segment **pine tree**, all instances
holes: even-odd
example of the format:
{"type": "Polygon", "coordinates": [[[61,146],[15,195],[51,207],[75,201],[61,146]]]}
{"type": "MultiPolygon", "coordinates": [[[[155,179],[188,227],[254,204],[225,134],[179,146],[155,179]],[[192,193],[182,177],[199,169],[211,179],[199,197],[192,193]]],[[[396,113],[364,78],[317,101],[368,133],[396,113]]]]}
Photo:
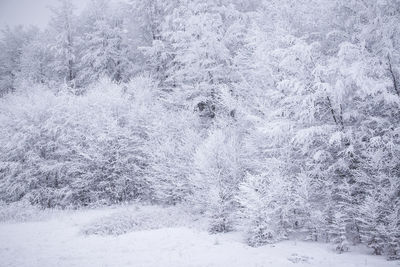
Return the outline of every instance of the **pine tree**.
{"type": "Polygon", "coordinates": [[[399,260],[400,258],[400,208],[399,210],[400,202],[399,198],[400,188],[400,184],[398,179],[394,179],[391,184],[387,194],[388,198],[382,203],[387,211],[386,215],[385,220],[386,227],[385,232],[387,240],[386,244],[386,252],[388,260],[399,260]]]}
{"type": "Polygon", "coordinates": [[[384,207],[381,206],[382,202],[378,194],[373,194],[375,195],[370,195],[365,199],[362,207],[361,208],[361,219],[362,221],[360,226],[362,230],[361,235],[362,242],[366,244],[374,250],[374,255],[381,255],[384,251],[386,240],[384,220],[384,212],[383,214],[384,207]]]}
{"type": "Polygon", "coordinates": [[[400,258],[400,241],[399,243],[400,237],[400,217],[398,207],[398,201],[397,203],[395,202],[393,211],[392,212],[389,216],[388,218],[389,222],[387,235],[387,239],[386,248],[387,258],[390,260],[399,260],[400,258]]]}
{"type": "Polygon", "coordinates": [[[349,250],[349,243],[347,239],[347,233],[346,229],[347,221],[347,215],[342,213],[341,211],[336,211],[332,219],[332,221],[330,227],[330,240],[335,246],[335,250],[339,252],[340,253],[345,252],[349,250]]]}
{"type": "Polygon", "coordinates": [[[247,243],[252,246],[261,246],[269,243],[273,243],[287,238],[288,231],[287,224],[288,218],[284,208],[288,205],[289,196],[285,188],[287,185],[287,181],[283,181],[281,177],[280,168],[282,162],[270,161],[271,166],[268,172],[256,176],[248,175],[240,186],[240,191],[237,198],[241,206],[240,218],[247,235],[247,243]]]}
{"type": "Polygon", "coordinates": [[[243,178],[243,172],[242,141],[235,131],[229,127],[224,129],[217,129],[210,133],[208,137],[204,142],[197,150],[195,156],[195,172],[192,178],[193,190],[194,194],[192,198],[192,202],[197,209],[209,215],[211,219],[209,228],[211,232],[224,232],[231,231],[234,226],[234,217],[237,206],[236,196],[238,192],[239,185],[243,178]]]}

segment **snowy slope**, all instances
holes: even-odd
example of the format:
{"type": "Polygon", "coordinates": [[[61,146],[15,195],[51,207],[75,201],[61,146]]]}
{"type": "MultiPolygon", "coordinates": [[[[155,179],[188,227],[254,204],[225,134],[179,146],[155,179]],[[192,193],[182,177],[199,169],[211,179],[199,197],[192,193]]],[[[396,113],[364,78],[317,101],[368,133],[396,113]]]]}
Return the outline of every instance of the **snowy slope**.
{"type": "Polygon", "coordinates": [[[81,232],[89,223],[122,211],[122,208],[92,210],[55,212],[48,220],[35,221],[20,223],[0,223],[0,267],[10,267],[14,266],[45,267],[81,266],[86,267],[114,266],[119,267],[129,266],[140,267],[175,267],[206,266],[225,267],[300,266],[336,267],[373,266],[379,267],[390,266],[399,266],[397,262],[387,262],[383,257],[371,256],[361,250],[340,255],[332,252],[328,245],[304,242],[289,241],[257,248],[248,247],[242,241],[239,233],[228,234],[210,235],[199,227],[185,226],[128,232],[120,235],[86,235],[81,232]]]}

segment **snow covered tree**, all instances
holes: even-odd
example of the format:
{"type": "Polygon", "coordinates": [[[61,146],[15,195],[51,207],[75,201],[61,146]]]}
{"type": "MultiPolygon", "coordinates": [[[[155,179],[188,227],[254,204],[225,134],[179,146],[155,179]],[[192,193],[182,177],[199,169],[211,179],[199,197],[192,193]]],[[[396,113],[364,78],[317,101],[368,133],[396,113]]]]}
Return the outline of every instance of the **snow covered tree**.
{"type": "Polygon", "coordinates": [[[166,89],[172,91],[172,100],[178,105],[192,110],[196,109],[205,117],[214,118],[218,112],[230,112],[220,105],[220,87],[227,87],[231,90],[233,66],[231,60],[232,53],[229,49],[229,29],[239,15],[232,5],[220,5],[213,1],[202,2],[190,0],[183,3],[173,10],[172,14],[166,17],[166,25],[161,33],[161,40],[154,42],[153,47],[145,49],[148,53],[156,55],[161,62],[154,64],[156,73],[161,73],[161,86],[166,89]]]}
{"type": "Polygon", "coordinates": [[[167,2],[159,0],[151,0],[147,1],[143,0],[130,0],[129,3],[132,10],[130,11],[138,18],[137,22],[140,26],[141,32],[144,36],[141,37],[145,39],[145,43],[151,45],[153,41],[157,40],[161,40],[162,29],[166,16],[170,13],[172,9],[176,7],[177,1],[169,1],[167,2]]]}
{"type": "Polygon", "coordinates": [[[232,230],[234,226],[234,217],[237,206],[237,201],[235,198],[237,194],[239,185],[243,178],[244,172],[242,154],[243,156],[241,140],[238,135],[230,128],[220,129],[214,130],[197,150],[195,156],[195,172],[192,178],[193,188],[193,194],[192,201],[193,205],[211,217],[210,228],[210,232],[226,232],[232,230]]]}
{"type": "Polygon", "coordinates": [[[379,198],[385,197],[377,194],[367,196],[361,208],[362,217],[361,228],[362,228],[361,235],[362,241],[374,250],[374,254],[378,255],[382,255],[384,251],[386,241],[385,228],[385,207],[381,206],[383,203],[379,198]]]}
{"type": "Polygon", "coordinates": [[[185,112],[179,112],[162,107],[161,112],[158,113],[151,142],[151,149],[154,161],[153,172],[154,181],[153,185],[154,189],[154,201],[171,205],[183,202],[188,199],[193,192],[193,185],[190,178],[194,175],[194,155],[197,147],[202,142],[203,138],[201,134],[198,130],[199,121],[193,112],[189,111],[185,112]]]}
{"type": "Polygon", "coordinates": [[[76,39],[77,35],[76,30],[76,17],[74,13],[75,8],[70,0],[59,0],[59,7],[52,7],[53,16],[50,22],[49,27],[53,39],[50,45],[56,59],[53,62],[53,66],[58,75],[58,81],[63,82],[70,86],[74,86],[77,69],[77,62],[76,39]]]}
{"type": "Polygon", "coordinates": [[[21,25],[13,28],[7,27],[2,30],[2,36],[0,42],[0,96],[1,96],[9,92],[15,91],[17,84],[17,80],[20,75],[21,69],[21,61],[25,58],[22,58],[23,51],[25,46],[29,45],[30,41],[34,38],[37,33],[37,29],[33,28],[24,29],[21,25]]]}
{"type": "Polygon", "coordinates": [[[165,80],[165,73],[168,62],[171,60],[171,56],[167,49],[165,36],[163,36],[163,32],[167,27],[166,19],[178,5],[179,1],[167,1],[153,0],[149,1],[139,0],[129,0],[130,12],[132,21],[131,25],[135,25],[133,31],[137,34],[133,37],[137,40],[136,49],[141,52],[146,71],[151,71],[153,76],[156,77],[160,84],[165,80]]]}
{"type": "Polygon", "coordinates": [[[331,222],[330,223],[330,242],[332,242],[335,246],[335,250],[339,252],[340,253],[345,252],[349,250],[349,243],[347,237],[347,233],[346,226],[348,222],[347,221],[347,215],[342,213],[341,211],[335,211],[331,222]]]}
{"type": "Polygon", "coordinates": [[[390,208],[390,211],[386,219],[386,223],[388,223],[387,228],[386,234],[387,240],[385,243],[386,247],[387,258],[390,260],[399,260],[400,258],[400,214],[398,207],[399,207],[399,198],[398,196],[399,192],[399,188],[397,184],[397,189],[394,190],[394,195],[391,195],[392,199],[388,204],[390,208]]]}
{"type": "Polygon", "coordinates": [[[333,182],[332,195],[332,204],[333,206],[332,217],[328,219],[329,226],[328,227],[329,241],[335,244],[335,249],[340,253],[348,251],[349,249],[348,227],[352,224],[352,208],[354,208],[354,205],[351,201],[351,191],[349,183],[345,180],[340,182],[340,177],[335,178],[339,180],[339,181],[333,182]]]}
{"type": "Polygon", "coordinates": [[[21,60],[21,72],[18,78],[21,81],[37,83],[48,83],[54,80],[56,75],[52,67],[52,63],[54,59],[53,55],[48,48],[48,44],[52,42],[47,31],[38,33],[34,39],[23,47],[22,51],[21,60]]]}
{"type": "Polygon", "coordinates": [[[125,28],[123,16],[113,7],[106,1],[100,0],[93,0],[87,7],[86,11],[81,15],[81,19],[84,21],[81,29],[82,33],[81,46],[80,53],[81,57],[80,66],[80,79],[82,84],[89,84],[96,81],[103,76],[109,77],[113,81],[119,82],[123,80],[127,80],[127,75],[130,65],[127,41],[125,33],[125,28]]]}
{"type": "Polygon", "coordinates": [[[258,246],[276,242],[287,238],[288,230],[288,217],[286,212],[287,208],[290,204],[288,204],[289,199],[288,184],[282,177],[282,162],[274,160],[266,161],[270,166],[267,172],[256,176],[248,175],[240,186],[240,191],[237,198],[240,204],[241,209],[240,214],[241,220],[247,234],[247,241],[250,246],[258,246]]]}

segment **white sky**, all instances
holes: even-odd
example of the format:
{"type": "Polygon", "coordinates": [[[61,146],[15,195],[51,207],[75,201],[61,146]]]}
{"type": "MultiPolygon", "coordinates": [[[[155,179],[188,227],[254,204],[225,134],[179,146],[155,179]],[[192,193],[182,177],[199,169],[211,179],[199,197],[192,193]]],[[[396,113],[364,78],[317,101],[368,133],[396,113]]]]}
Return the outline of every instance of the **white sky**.
{"type": "MultiPolygon", "coordinates": [[[[27,25],[34,25],[39,27],[44,28],[47,24],[51,15],[51,13],[47,6],[57,6],[58,2],[57,0],[0,0],[0,28],[2,28],[7,24],[12,26],[20,24],[27,25]]],[[[77,11],[81,10],[90,0],[73,0],[74,5],[77,7],[77,11]]]]}

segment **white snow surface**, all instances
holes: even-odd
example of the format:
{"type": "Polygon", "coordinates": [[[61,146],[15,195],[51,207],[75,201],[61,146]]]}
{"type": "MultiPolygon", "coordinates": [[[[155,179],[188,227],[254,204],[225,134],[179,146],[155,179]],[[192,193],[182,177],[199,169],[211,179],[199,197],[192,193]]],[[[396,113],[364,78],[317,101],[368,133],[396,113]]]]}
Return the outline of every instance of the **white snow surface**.
{"type": "Polygon", "coordinates": [[[352,248],[352,252],[341,254],[335,253],[329,245],[317,243],[291,240],[257,248],[250,247],[243,242],[243,234],[235,233],[211,235],[206,230],[202,220],[198,220],[193,216],[188,215],[179,208],[165,208],[148,206],[144,207],[129,207],[102,208],[74,211],[55,211],[47,215],[47,219],[31,220],[20,222],[0,222],[0,267],[56,267],[71,266],[88,267],[125,266],[142,267],[265,267],[301,266],[334,267],[374,266],[379,267],[399,266],[399,262],[388,262],[382,257],[368,255],[369,250],[361,248],[352,248]],[[140,227],[140,224],[125,223],[136,216],[138,221],[142,221],[141,217],[146,217],[145,224],[149,223],[148,214],[153,214],[153,221],[150,227],[140,227]],[[117,229],[128,228],[123,231],[102,231],[109,228],[114,222],[117,229]],[[112,223],[112,217],[117,219],[112,223]]]}

